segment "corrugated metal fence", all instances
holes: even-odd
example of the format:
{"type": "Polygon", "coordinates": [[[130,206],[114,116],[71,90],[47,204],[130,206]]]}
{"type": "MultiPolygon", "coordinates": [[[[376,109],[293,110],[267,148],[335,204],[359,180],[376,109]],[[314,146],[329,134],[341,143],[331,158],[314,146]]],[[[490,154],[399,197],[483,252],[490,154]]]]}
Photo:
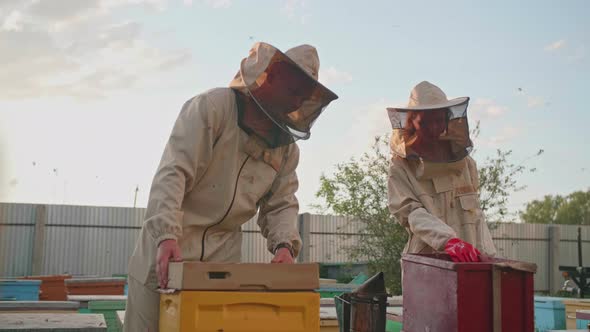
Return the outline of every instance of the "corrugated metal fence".
{"type": "Polygon", "coordinates": [[[88,275],[110,275],[114,273],[121,273],[127,269],[127,260],[133,249],[143,221],[145,209],[94,207],[68,206],[48,206],[47,215],[46,234],[44,248],[43,273],[54,274],[65,272],[88,275]]]}
{"type": "Polygon", "coordinates": [[[35,206],[30,204],[0,204],[0,276],[16,276],[31,274],[34,230],[35,224],[35,206]]]}
{"type": "Polygon", "coordinates": [[[353,246],[358,242],[360,238],[361,224],[350,219],[336,216],[309,215],[309,242],[310,260],[326,263],[345,263],[350,262],[346,248],[353,246]]]}
{"type": "Polygon", "coordinates": [[[35,272],[42,274],[53,274],[68,273],[76,275],[110,275],[116,273],[123,273],[127,268],[128,258],[133,249],[143,221],[144,209],[102,207],[19,204],[2,204],[0,206],[0,276],[16,276],[29,275],[35,272]],[[42,246],[43,258],[40,263],[40,271],[33,271],[34,248],[36,244],[42,246]],[[42,244],[35,235],[36,223],[40,213],[44,214],[43,236],[42,244]]]}
{"type": "MultiPolygon", "coordinates": [[[[0,203],[0,276],[10,277],[37,274],[111,275],[117,273],[125,273],[129,256],[132,252],[143,221],[145,209],[132,208],[44,205],[0,203]]],[[[535,288],[542,291],[550,290],[550,284],[557,285],[561,282],[555,269],[549,268],[559,265],[577,265],[577,226],[560,225],[552,227],[559,230],[552,238],[551,225],[521,224],[500,224],[492,233],[499,256],[536,263],[539,269],[535,277],[535,288]]],[[[327,263],[350,263],[345,247],[353,246],[359,240],[361,224],[352,220],[341,217],[303,214],[298,221],[304,244],[300,260],[327,263]]],[[[269,262],[272,257],[266,247],[266,240],[261,236],[255,218],[243,225],[242,258],[243,262],[269,262]]],[[[584,266],[590,266],[590,227],[586,226],[582,230],[584,261],[584,266]]]]}

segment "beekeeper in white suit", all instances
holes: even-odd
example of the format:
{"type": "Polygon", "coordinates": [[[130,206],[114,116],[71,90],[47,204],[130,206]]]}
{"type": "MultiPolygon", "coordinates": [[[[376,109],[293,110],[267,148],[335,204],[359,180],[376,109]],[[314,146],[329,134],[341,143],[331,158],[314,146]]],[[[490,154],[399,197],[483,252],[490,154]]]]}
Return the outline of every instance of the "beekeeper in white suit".
{"type": "Polygon", "coordinates": [[[389,171],[388,196],[389,209],[401,225],[408,229],[409,239],[403,253],[425,253],[446,252],[454,262],[475,262],[481,260],[481,253],[491,257],[497,253],[481,208],[478,196],[479,186],[478,173],[475,162],[469,155],[472,149],[467,118],[468,97],[464,97],[448,100],[446,94],[437,86],[424,80],[413,88],[407,106],[388,108],[388,112],[393,128],[390,147],[392,155],[389,171]]]}
{"type": "Polygon", "coordinates": [[[152,185],[144,224],[129,264],[129,291],[126,310],[125,331],[158,331],[159,295],[157,288],[165,288],[168,281],[168,261],[191,260],[207,262],[239,262],[241,257],[241,225],[259,213],[258,223],[267,242],[268,250],[274,254],[273,263],[292,263],[302,246],[296,223],[298,204],[295,194],[298,186],[296,171],[299,158],[299,150],[295,140],[309,138],[311,126],[327,105],[338,97],[318,81],[319,60],[316,48],[303,44],[284,53],[267,43],[256,43],[242,62],[238,72],[228,88],[216,88],[196,96],[185,103],[174,126],[152,185]]]}

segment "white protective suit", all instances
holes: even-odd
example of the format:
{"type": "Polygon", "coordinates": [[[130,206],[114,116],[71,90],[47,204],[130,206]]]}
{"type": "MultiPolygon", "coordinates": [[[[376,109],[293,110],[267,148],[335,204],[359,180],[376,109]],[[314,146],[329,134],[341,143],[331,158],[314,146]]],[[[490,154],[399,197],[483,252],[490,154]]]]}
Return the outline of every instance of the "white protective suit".
{"type": "MultiPolygon", "coordinates": [[[[158,330],[159,306],[159,294],[156,290],[158,286],[156,275],[156,257],[158,245],[162,240],[173,239],[178,241],[184,260],[198,260],[206,262],[239,262],[241,258],[242,225],[259,213],[258,224],[271,252],[282,242],[290,245],[296,257],[300,249],[301,241],[296,223],[299,205],[295,195],[298,185],[296,170],[299,159],[299,147],[294,143],[271,149],[256,136],[247,134],[239,125],[237,95],[241,80],[239,72],[229,88],[218,88],[210,90],[191,99],[183,106],[168,141],[152,185],[144,224],[129,264],[129,292],[126,310],[125,331],[154,331],[158,330]]],[[[314,48],[310,58],[296,54],[303,51],[309,53],[311,46],[304,45],[287,52],[303,68],[313,67],[315,78],[319,69],[319,60],[314,48]]],[[[261,58],[264,54],[257,56],[251,52],[249,59],[261,58]]]]}
{"type": "Polygon", "coordinates": [[[387,108],[393,129],[390,145],[392,156],[390,165],[388,186],[389,210],[408,231],[410,237],[403,253],[426,253],[443,252],[447,241],[452,238],[457,238],[470,243],[483,253],[492,256],[496,251],[480,205],[478,195],[479,185],[478,172],[474,160],[468,155],[472,148],[467,118],[468,97],[464,97],[448,100],[445,93],[438,87],[426,80],[413,87],[407,107],[387,108]],[[417,126],[422,130],[420,138],[427,137],[429,130],[440,130],[438,139],[428,142],[430,149],[420,149],[437,153],[430,155],[421,155],[414,150],[418,135],[417,126]],[[415,120],[418,115],[423,118],[419,121],[415,120]],[[446,153],[438,154],[446,149],[446,153]]]}

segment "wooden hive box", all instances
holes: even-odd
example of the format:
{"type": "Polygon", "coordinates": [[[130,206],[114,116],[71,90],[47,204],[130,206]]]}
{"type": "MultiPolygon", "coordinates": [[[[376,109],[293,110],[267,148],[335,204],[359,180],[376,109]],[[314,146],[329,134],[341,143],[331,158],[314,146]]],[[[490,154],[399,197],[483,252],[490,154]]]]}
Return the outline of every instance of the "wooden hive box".
{"type": "Polygon", "coordinates": [[[79,307],[79,303],[72,301],[8,301],[4,302],[0,301],[0,313],[76,313],[79,307]]]}
{"type": "Polygon", "coordinates": [[[124,295],[124,289],[126,282],[126,278],[73,278],[71,279],[66,279],[65,284],[67,289],[68,295],[124,295]]]}
{"type": "Polygon", "coordinates": [[[102,315],[84,314],[79,314],[75,313],[69,314],[52,314],[18,313],[0,313],[0,331],[19,332],[17,331],[30,332],[61,331],[76,332],[106,332],[106,325],[102,315]]]}
{"type": "Polygon", "coordinates": [[[528,263],[497,259],[488,259],[484,262],[476,263],[453,263],[447,255],[429,255],[411,254],[402,256],[403,277],[402,286],[405,295],[403,299],[403,326],[405,331],[424,331],[491,332],[500,330],[504,332],[534,332],[533,277],[536,265],[528,263]]]}
{"type": "Polygon", "coordinates": [[[225,264],[217,263],[186,262],[169,263],[169,288],[180,290],[210,290],[233,291],[313,291],[319,288],[319,264],[266,264],[244,263],[225,264]]]}
{"type": "Polygon", "coordinates": [[[44,301],[67,301],[67,292],[65,284],[65,279],[72,279],[71,275],[49,275],[47,276],[33,276],[23,277],[23,279],[30,280],[40,280],[41,282],[39,300],[44,301]]]}
{"type": "Polygon", "coordinates": [[[41,281],[35,280],[28,280],[6,279],[0,279],[0,300],[32,301],[39,301],[39,293],[41,281]]]}
{"type": "Polygon", "coordinates": [[[169,288],[176,290],[173,294],[162,294],[160,301],[160,324],[159,328],[160,332],[197,331],[216,331],[297,332],[320,332],[320,295],[313,290],[319,288],[319,268],[317,264],[222,264],[194,262],[170,263],[169,270],[169,288]]]}
{"type": "Polygon", "coordinates": [[[565,306],[566,326],[567,329],[576,329],[576,310],[590,310],[590,299],[580,299],[572,298],[563,301],[565,306]]]}

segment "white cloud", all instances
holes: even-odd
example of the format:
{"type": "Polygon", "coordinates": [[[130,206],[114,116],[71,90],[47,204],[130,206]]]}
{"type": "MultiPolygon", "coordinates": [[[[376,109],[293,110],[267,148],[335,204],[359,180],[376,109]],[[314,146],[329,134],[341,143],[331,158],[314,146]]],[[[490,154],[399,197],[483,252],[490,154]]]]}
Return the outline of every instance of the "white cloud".
{"type": "Polygon", "coordinates": [[[142,5],[158,10],[162,10],[166,9],[169,0],[100,0],[102,8],[109,9],[129,5],[142,5]]]}
{"type": "Polygon", "coordinates": [[[40,80],[64,72],[69,72],[77,70],[78,64],[70,59],[56,46],[51,38],[46,32],[36,31],[26,29],[19,32],[4,32],[0,31],[0,39],[4,41],[0,45],[0,61],[3,65],[3,69],[0,73],[0,98],[19,97],[25,95],[34,96],[39,93],[40,84],[40,80]]]}
{"type": "Polygon", "coordinates": [[[469,112],[474,120],[480,120],[484,118],[493,118],[498,117],[506,113],[509,109],[505,106],[500,105],[496,104],[493,100],[485,98],[477,98],[471,103],[469,112]]]}
{"type": "Polygon", "coordinates": [[[120,50],[133,47],[140,40],[142,27],[138,22],[124,22],[122,23],[107,25],[100,29],[94,29],[92,34],[85,38],[80,38],[75,40],[69,45],[67,47],[65,51],[70,54],[76,56],[82,56],[91,55],[98,49],[115,49],[120,50]]]}
{"type": "Polygon", "coordinates": [[[29,5],[32,1],[33,0],[4,0],[0,1],[0,12],[4,9],[12,10],[19,9],[22,7],[29,5]]]}
{"type": "Polygon", "coordinates": [[[507,142],[517,137],[522,130],[519,129],[515,127],[505,127],[500,130],[499,134],[494,136],[490,137],[488,141],[488,145],[493,146],[497,146],[507,142]]]}
{"type": "Polygon", "coordinates": [[[307,3],[306,0],[287,0],[283,2],[283,6],[281,9],[281,13],[285,15],[290,19],[296,19],[302,24],[306,24],[310,16],[311,16],[306,7],[307,3]]]}
{"type": "Polygon", "coordinates": [[[345,83],[349,82],[353,79],[351,74],[347,72],[339,70],[334,67],[330,67],[326,69],[320,69],[319,78],[322,83],[329,86],[329,85],[334,84],[345,83]]]}
{"type": "Polygon", "coordinates": [[[101,4],[99,0],[87,0],[83,1],[77,0],[60,0],[42,1],[42,0],[33,3],[28,9],[28,12],[33,16],[48,19],[54,21],[63,21],[82,17],[99,9],[101,4]]]}
{"type": "Polygon", "coordinates": [[[205,4],[213,8],[228,8],[231,6],[232,2],[231,0],[205,0],[205,4]]]}
{"type": "Polygon", "coordinates": [[[584,46],[582,45],[577,47],[575,52],[567,57],[570,62],[576,62],[581,60],[585,58],[587,54],[586,55],[586,50],[584,46]]]}
{"type": "Polygon", "coordinates": [[[302,1],[300,0],[286,0],[284,3],[283,7],[281,8],[281,12],[285,14],[289,17],[293,17],[297,8],[302,1]]]}
{"type": "MultiPolygon", "coordinates": [[[[586,50],[585,45],[581,44],[576,45],[575,50],[573,48],[574,45],[570,45],[564,40],[559,40],[550,44],[545,47],[545,51],[552,52],[563,49],[566,50],[565,58],[570,62],[577,62],[585,58],[587,54],[586,50]],[[567,50],[565,49],[567,45],[567,50]]],[[[572,44],[574,43],[569,43],[572,44]]]]}
{"type": "Polygon", "coordinates": [[[549,52],[558,50],[566,46],[566,41],[564,40],[559,40],[550,44],[545,47],[545,51],[549,51],[549,52]]]}
{"type": "Polygon", "coordinates": [[[59,96],[73,96],[77,98],[98,98],[114,90],[122,90],[133,87],[151,74],[171,69],[185,64],[192,58],[188,50],[163,50],[149,43],[142,37],[142,26],[135,22],[122,22],[114,20],[114,15],[105,15],[106,11],[96,14],[97,8],[108,8],[112,10],[124,4],[166,4],[163,0],[86,1],[70,0],[38,1],[5,21],[3,26],[11,29],[0,29],[0,61],[3,65],[3,69],[0,73],[0,98],[19,99],[44,95],[59,96]],[[54,29],[56,22],[61,22],[60,29],[54,29]]]}
{"type": "Polygon", "coordinates": [[[300,18],[300,23],[303,25],[305,25],[308,21],[311,15],[309,14],[303,14],[300,18]]]}
{"type": "Polygon", "coordinates": [[[13,10],[4,20],[0,28],[0,30],[9,31],[20,31],[22,28],[23,24],[22,20],[23,20],[22,14],[18,11],[17,10],[13,10]]]}
{"type": "Polygon", "coordinates": [[[537,96],[527,96],[527,107],[530,108],[535,108],[547,105],[547,103],[543,97],[537,96]]]}
{"type": "Polygon", "coordinates": [[[381,135],[389,133],[392,129],[387,112],[387,108],[394,104],[382,99],[359,110],[359,115],[356,122],[354,123],[364,125],[367,130],[368,136],[372,138],[377,135],[381,135]]]}
{"type": "Polygon", "coordinates": [[[355,115],[351,122],[351,126],[349,129],[347,138],[342,139],[347,142],[351,142],[347,146],[347,152],[354,155],[358,155],[365,151],[374,141],[374,137],[391,133],[392,127],[387,112],[386,108],[391,106],[405,104],[402,102],[395,103],[384,99],[381,99],[375,102],[359,108],[353,112],[355,115]]]}
{"type": "Polygon", "coordinates": [[[165,71],[182,65],[188,62],[191,57],[190,52],[182,50],[174,52],[164,52],[139,42],[135,46],[125,49],[110,48],[99,51],[97,58],[103,59],[99,62],[95,59],[92,65],[83,66],[73,75],[67,75],[55,76],[51,81],[44,81],[50,93],[55,94],[64,94],[83,99],[94,99],[103,97],[111,91],[120,91],[132,87],[141,81],[143,73],[150,73],[154,74],[160,71],[165,71]]]}
{"type": "Polygon", "coordinates": [[[536,108],[549,105],[550,103],[545,98],[541,96],[537,96],[529,95],[527,90],[526,92],[526,90],[522,88],[518,88],[516,95],[520,98],[526,99],[526,102],[527,108],[536,108]]]}

